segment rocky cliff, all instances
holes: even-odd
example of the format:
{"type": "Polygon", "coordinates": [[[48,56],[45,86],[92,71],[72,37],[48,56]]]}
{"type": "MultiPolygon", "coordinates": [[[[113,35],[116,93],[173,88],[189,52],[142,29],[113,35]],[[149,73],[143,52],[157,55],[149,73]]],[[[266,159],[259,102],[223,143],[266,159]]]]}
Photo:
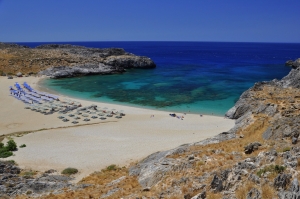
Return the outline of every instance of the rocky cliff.
{"type": "Polygon", "coordinates": [[[39,75],[46,75],[55,78],[70,77],[82,75],[103,74],[121,73],[130,68],[155,68],[156,65],[150,58],[142,56],[137,56],[127,52],[119,48],[109,48],[105,49],[93,48],[87,48],[82,46],[78,46],[66,44],[59,45],[55,44],[42,45],[35,48],[31,48],[15,44],[0,43],[0,74],[16,74],[20,72],[23,74],[34,74],[39,73],[39,75]]]}

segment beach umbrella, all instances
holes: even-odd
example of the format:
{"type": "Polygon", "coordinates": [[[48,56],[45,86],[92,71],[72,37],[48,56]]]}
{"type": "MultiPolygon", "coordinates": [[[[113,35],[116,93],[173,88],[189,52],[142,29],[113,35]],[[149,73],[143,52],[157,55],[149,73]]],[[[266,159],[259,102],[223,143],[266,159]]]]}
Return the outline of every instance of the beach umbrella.
{"type": "Polygon", "coordinates": [[[63,119],[65,117],[63,116],[58,116],[59,119],[63,119]]]}
{"type": "Polygon", "coordinates": [[[90,119],[89,118],[85,118],[84,121],[90,121],[90,119]]]}
{"type": "Polygon", "coordinates": [[[90,115],[85,114],[81,115],[84,117],[88,117],[90,115]]]}
{"type": "Polygon", "coordinates": [[[62,121],[66,122],[69,121],[67,118],[64,118],[62,121]]]}
{"type": "Polygon", "coordinates": [[[91,118],[95,119],[99,117],[96,116],[92,116],[91,118]]]}
{"type": "Polygon", "coordinates": [[[102,117],[99,119],[104,120],[106,119],[106,117],[102,117]]]}
{"type": "Polygon", "coordinates": [[[73,124],[77,124],[79,122],[77,121],[72,121],[73,124]]]}
{"type": "Polygon", "coordinates": [[[73,118],[76,119],[80,119],[80,117],[76,116],[78,117],[73,118]]]}
{"type": "Polygon", "coordinates": [[[90,106],[97,107],[97,105],[93,104],[90,106]]]}

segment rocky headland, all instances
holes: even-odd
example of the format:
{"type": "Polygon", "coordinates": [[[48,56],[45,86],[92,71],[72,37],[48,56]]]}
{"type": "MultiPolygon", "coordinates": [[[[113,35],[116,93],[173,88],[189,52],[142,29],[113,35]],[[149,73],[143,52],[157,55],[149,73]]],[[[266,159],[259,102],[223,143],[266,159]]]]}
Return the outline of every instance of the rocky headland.
{"type": "MultiPolygon", "coordinates": [[[[235,126],[227,132],[223,132],[216,136],[205,140],[183,145],[171,150],[159,152],[150,155],[143,160],[126,168],[122,168],[112,165],[102,171],[96,172],[83,179],[77,184],[70,185],[66,184],[59,184],[59,188],[50,191],[46,189],[39,192],[26,185],[23,192],[17,193],[17,185],[2,185],[4,190],[11,190],[2,194],[7,197],[28,198],[34,196],[38,196],[42,198],[105,198],[144,199],[149,198],[154,199],[167,198],[202,199],[206,198],[211,199],[215,198],[230,199],[249,199],[270,198],[291,199],[300,197],[300,145],[299,139],[300,105],[300,67],[293,66],[289,74],[280,80],[274,80],[266,82],[259,82],[242,94],[236,104],[226,114],[227,118],[236,120],[235,126]]],[[[42,176],[47,175],[41,174],[35,178],[38,182],[42,176]]],[[[5,176],[2,172],[1,176],[5,176]]]]}
{"type": "Polygon", "coordinates": [[[82,46],[78,46],[66,44],[50,44],[38,46],[35,48],[14,44],[0,43],[0,75],[29,75],[33,74],[44,75],[54,78],[59,78],[99,74],[108,74],[121,73],[126,71],[126,69],[135,68],[155,68],[156,65],[150,58],[142,56],[138,56],[127,52],[123,49],[119,48],[109,48],[105,49],[93,48],[87,48],[82,46]]]}

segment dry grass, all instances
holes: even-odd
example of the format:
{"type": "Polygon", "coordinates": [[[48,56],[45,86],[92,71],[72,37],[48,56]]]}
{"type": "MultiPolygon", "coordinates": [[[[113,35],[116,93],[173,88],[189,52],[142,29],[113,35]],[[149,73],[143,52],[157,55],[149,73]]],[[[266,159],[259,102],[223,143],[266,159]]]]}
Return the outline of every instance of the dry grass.
{"type": "Polygon", "coordinates": [[[206,197],[207,195],[207,199],[221,199],[223,197],[221,193],[219,193],[207,192],[206,197]]]}
{"type": "Polygon", "coordinates": [[[276,196],[276,190],[272,187],[268,186],[270,185],[265,184],[264,185],[263,184],[261,188],[262,192],[262,199],[268,199],[275,198],[276,196]]]}
{"type": "Polygon", "coordinates": [[[246,184],[245,184],[241,187],[239,187],[236,191],[236,197],[239,199],[246,199],[246,197],[248,193],[252,188],[256,187],[254,183],[250,182],[246,182],[246,184]]]}

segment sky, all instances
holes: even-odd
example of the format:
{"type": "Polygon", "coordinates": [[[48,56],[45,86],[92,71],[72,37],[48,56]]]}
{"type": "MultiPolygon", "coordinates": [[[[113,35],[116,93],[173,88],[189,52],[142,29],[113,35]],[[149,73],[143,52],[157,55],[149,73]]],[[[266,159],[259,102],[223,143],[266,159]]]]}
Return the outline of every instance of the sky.
{"type": "Polygon", "coordinates": [[[211,41],[234,42],[277,42],[300,43],[300,0],[193,0],[70,0],[0,0],[0,42],[49,42],[80,41],[211,41]]]}

